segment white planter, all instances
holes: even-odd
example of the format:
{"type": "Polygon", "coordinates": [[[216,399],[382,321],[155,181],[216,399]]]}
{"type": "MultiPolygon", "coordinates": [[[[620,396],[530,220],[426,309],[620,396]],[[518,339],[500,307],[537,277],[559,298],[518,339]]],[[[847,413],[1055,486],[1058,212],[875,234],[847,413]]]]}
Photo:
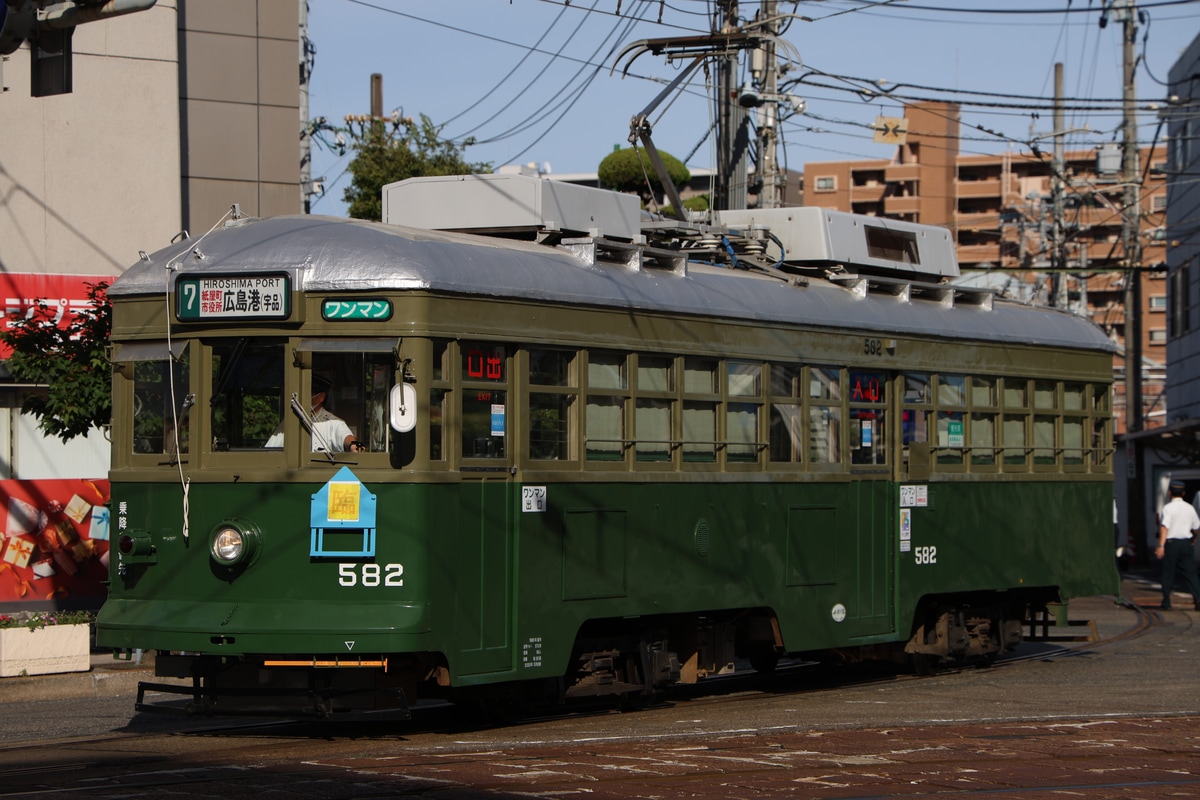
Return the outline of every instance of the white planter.
{"type": "Polygon", "coordinates": [[[87,672],[90,668],[90,626],[86,624],[52,625],[30,631],[26,627],[0,628],[0,677],[75,672],[87,672]]]}

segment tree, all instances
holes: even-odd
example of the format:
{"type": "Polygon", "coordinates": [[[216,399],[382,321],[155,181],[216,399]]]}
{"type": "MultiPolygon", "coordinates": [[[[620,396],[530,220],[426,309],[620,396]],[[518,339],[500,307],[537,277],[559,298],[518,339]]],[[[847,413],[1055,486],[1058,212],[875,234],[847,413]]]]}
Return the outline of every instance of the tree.
{"type": "Polygon", "coordinates": [[[39,302],[33,314],[26,317],[11,316],[8,330],[0,331],[0,340],[14,351],[6,363],[11,373],[18,382],[47,386],[46,394],[35,392],[26,396],[22,404],[22,412],[36,416],[40,430],[65,442],[94,428],[101,429],[110,423],[112,374],[107,349],[111,329],[112,309],[106,293],[108,285],[104,282],[88,285],[89,305],[64,328],[55,322],[53,313],[44,302],[39,302]]]}
{"type": "Polygon", "coordinates": [[[489,163],[467,163],[462,152],[475,141],[471,137],[460,145],[439,138],[440,130],[427,116],[421,114],[419,122],[394,114],[390,119],[383,120],[370,117],[346,117],[356,156],[348,167],[353,179],[344,192],[344,199],[349,205],[349,215],[354,218],[379,221],[382,217],[382,188],[387,184],[413,177],[478,173],[492,171],[489,163]]]}
{"type": "MultiPolygon", "coordinates": [[[[663,191],[663,187],[644,149],[625,148],[612,152],[601,161],[598,170],[598,177],[602,186],[619,191],[638,194],[646,205],[663,191]]],[[[658,150],[671,181],[678,187],[690,180],[690,172],[682,162],[665,151],[658,150]]]]}

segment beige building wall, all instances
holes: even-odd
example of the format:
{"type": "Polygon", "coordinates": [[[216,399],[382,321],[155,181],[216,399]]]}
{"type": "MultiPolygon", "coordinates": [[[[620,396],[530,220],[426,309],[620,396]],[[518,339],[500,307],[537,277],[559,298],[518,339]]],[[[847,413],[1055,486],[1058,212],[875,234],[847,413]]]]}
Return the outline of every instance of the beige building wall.
{"type": "Polygon", "coordinates": [[[73,93],[43,98],[30,97],[29,51],[25,45],[3,64],[3,81],[10,90],[0,95],[0,271],[11,273],[63,273],[83,275],[115,275],[137,260],[139,249],[152,250],[164,245],[180,230],[179,82],[175,0],[160,0],[151,9],[106,21],[80,25],[74,34],[73,93]]]}
{"type": "Polygon", "coordinates": [[[298,0],[192,0],[181,3],[179,34],[180,63],[184,65],[181,104],[183,158],[182,171],[183,219],[189,231],[204,233],[236,203],[244,214],[259,216],[299,213],[302,208],[300,186],[298,0]]]}

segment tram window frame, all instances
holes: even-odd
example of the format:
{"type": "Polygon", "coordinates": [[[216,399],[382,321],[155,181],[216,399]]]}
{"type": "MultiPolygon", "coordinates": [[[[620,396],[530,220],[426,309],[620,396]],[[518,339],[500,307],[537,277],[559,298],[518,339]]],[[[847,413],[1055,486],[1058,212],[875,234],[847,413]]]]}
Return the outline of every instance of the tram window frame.
{"type": "Polygon", "coordinates": [[[1088,414],[1086,410],[1088,391],[1086,383],[1075,381],[1063,381],[1060,388],[1062,401],[1061,438],[1061,464],[1064,472],[1087,472],[1089,456],[1088,450],[1091,433],[1088,414]]]}
{"type": "Polygon", "coordinates": [[[760,361],[733,358],[725,360],[721,373],[724,412],[719,415],[724,468],[731,471],[756,471],[762,468],[763,454],[767,447],[762,435],[763,410],[765,406],[764,383],[764,363],[760,361]],[[742,416],[747,416],[749,424],[742,420],[742,416]]]}
{"type": "Polygon", "coordinates": [[[1000,381],[997,377],[971,375],[968,379],[968,392],[969,412],[967,437],[971,472],[992,473],[999,471],[999,457],[998,436],[1001,424],[1000,381]]]}
{"type": "Polygon", "coordinates": [[[676,432],[676,409],[678,400],[676,358],[670,355],[636,352],[629,355],[627,365],[630,378],[630,402],[633,418],[631,445],[634,466],[640,470],[672,470],[676,468],[676,455],[680,449],[681,441],[676,432]]]}
{"type": "MultiPolygon", "coordinates": [[[[211,454],[213,465],[220,466],[229,463],[244,463],[247,459],[277,461],[283,459],[286,447],[264,447],[274,433],[261,434],[262,430],[285,431],[296,431],[295,436],[299,437],[299,422],[291,410],[289,399],[296,386],[295,370],[288,368],[291,342],[287,337],[271,336],[244,336],[202,338],[203,361],[201,368],[203,391],[201,397],[202,408],[206,411],[204,420],[205,452],[211,454]],[[273,422],[259,429],[260,442],[235,446],[227,440],[223,447],[217,438],[226,428],[218,426],[217,417],[219,410],[218,388],[224,389],[229,379],[221,382],[218,361],[226,356],[225,348],[236,348],[239,341],[251,342],[255,349],[276,348],[278,353],[262,357],[264,364],[279,369],[278,408],[273,422]]],[[[243,440],[246,432],[242,430],[243,440]]]]}
{"type": "Polygon", "coordinates": [[[511,445],[513,389],[512,385],[514,348],[507,343],[472,339],[457,342],[458,367],[454,372],[459,388],[456,407],[457,415],[457,448],[459,463],[480,466],[497,466],[510,464],[514,456],[511,445]],[[503,431],[497,435],[495,425],[497,404],[503,408],[503,431]],[[483,435],[484,427],[470,424],[480,419],[487,419],[487,435],[483,435]],[[488,405],[487,413],[467,407],[488,405]],[[482,442],[485,452],[480,454],[482,442]]]}
{"type": "Polygon", "coordinates": [[[802,469],[807,463],[808,417],[805,410],[804,383],[805,369],[803,364],[786,362],[771,362],[767,365],[768,375],[768,464],[771,469],[802,469]]]}
{"type": "MultiPolygon", "coordinates": [[[[914,445],[921,446],[927,451],[932,451],[933,447],[930,437],[931,430],[936,437],[936,407],[933,401],[933,374],[916,370],[899,374],[898,378],[901,393],[900,428],[900,439],[902,467],[906,473],[913,471],[915,466],[912,454],[914,445]]],[[[929,457],[927,453],[923,460],[928,463],[929,457]]]]}
{"type": "Polygon", "coordinates": [[[1062,465],[1062,415],[1061,384],[1058,380],[1034,379],[1032,383],[1032,405],[1030,446],[1033,472],[1058,472],[1062,465]]]}
{"type": "Polygon", "coordinates": [[[714,470],[718,468],[718,413],[721,402],[719,387],[720,359],[701,356],[683,356],[681,360],[680,451],[681,468],[692,470],[714,470]]]}
{"type": "Polygon", "coordinates": [[[626,418],[630,397],[628,373],[629,353],[611,349],[581,350],[581,391],[584,397],[583,419],[584,459],[589,469],[608,470],[623,470],[628,468],[630,455],[629,423],[626,418]]]}
{"type": "Polygon", "coordinates": [[[891,463],[889,441],[890,431],[887,424],[887,414],[890,377],[886,370],[871,368],[863,369],[852,367],[848,370],[847,417],[849,421],[847,449],[852,470],[856,468],[887,466],[891,463]],[[863,444],[868,437],[871,441],[869,452],[863,444]],[[868,382],[865,388],[862,383],[865,378],[868,382]],[[868,421],[871,425],[862,425],[868,421]],[[870,430],[870,437],[865,433],[870,430]]]}
{"type": "Polygon", "coordinates": [[[578,371],[579,353],[571,349],[544,347],[526,347],[518,352],[519,373],[525,383],[521,394],[527,399],[523,405],[524,457],[540,465],[561,468],[578,462],[577,425],[575,417],[578,406],[578,371]],[[556,410],[552,426],[547,427],[552,418],[539,419],[538,412],[556,410]],[[537,438],[541,432],[549,432],[554,435],[549,439],[537,438]],[[548,445],[558,454],[551,456],[546,455],[548,445]],[[553,365],[552,369],[542,369],[541,364],[553,365]]]}
{"type": "Polygon", "coordinates": [[[428,408],[425,430],[428,439],[426,453],[431,467],[438,469],[449,468],[452,462],[449,443],[454,440],[449,426],[453,415],[450,411],[452,400],[455,396],[449,367],[452,357],[457,364],[455,343],[447,339],[430,339],[429,371],[430,379],[427,397],[428,408]]]}
{"type": "Polygon", "coordinates": [[[193,391],[196,381],[192,371],[197,361],[191,354],[200,349],[190,347],[191,340],[175,339],[170,344],[165,340],[114,343],[111,359],[118,380],[116,399],[128,397],[128,401],[114,403],[114,411],[121,410],[126,416],[118,419],[114,412],[114,455],[118,461],[128,459],[130,463],[148,462],[155,466],[165,463],[175,463],[176,454],[182,462],[187,464],[192,446],[192,425],[191,410],[195,403],[193,391]],[[139,426],[153,425],[157,418],[161,428],[159,433],[139,426]],[[173,428],[182,432],[177,449],[173,428]],[[156,418],[150,411],[157,407],[162,413],[156,418]],[[144,442],[144,448],[139,450],[139,442],[144,442]],[[139,417],[146,415],[139,424],[139,417]]]}
{"type": "MultiPolygon", "coordinates": [[[[389,423],[390,392],[397,379],[394,340],[383,339],[371,340],[334,339],[302,340],[296,348],[298,353],[311,352],[309,385],[320,379],[328,384],[326,403],[329,411],[342,419],[355,437],[367,449],[354,452],[334,451],[333,455],[340,460],[349,460],[368,465],[383,466],[384,458],[400,443],[389,423]]],[[[327,461],[322,451],[312,451],[314,460],[327,461]]],[[[302,436],[311,443],[308,430],[302,436]]]]}
{"type": "Polygon", "coordinates": [[[1089,384],[1088,390],[1090,422],[1089,440],[1091,455],[1089,459],[1089,471],[1096,473],[1111,474],[1113,449],[1112,388],[1111,384],[1089,384]]]}
{"type": "Polygon", "coordinates": [[[808,411],[807,422],[807,441],[808,469],[815,472],[844,472],[847,447],[845,427],[846,415],[846,369],[840,366],[828,365],[810,365],[805,367],[806,407],[808,411]],[[818,429],[825,431],[827,435],[821,438],[815,435],[818,429]],[[833,381],[823,380],[819,376],[837,378],[833,381]],[[827,444],[824,449],[818,447],[820,442],[827,444]],[[817,391],[820,387],[832,391],[817,391]]]}
{"type": "Polygon", "coordinates": [[[1005,376],[1001,382],[1002,419],[1001,442],[1001,471],[1013,473],[1029,471],[1031,455],[1031,435],[1030,381],[1025,378],[1011,377],[1005,376]],[[1020,432],[1020,442],[1010,441],[1011,436],[1020,432]]]}
{"type": "Polygon", "coordinates": [[[969,460],[967,456],[969,438],[968,425],[967,384],[968,375],[961,373],[937,373],[935,377],[934,392],[936,411],[936,440],[933,444],[934,456],[931,463],[938,472],[965,472],[969,460]],[[951,425],[954,421],[961,425],[961,443],[955,447],[951,425]]]}

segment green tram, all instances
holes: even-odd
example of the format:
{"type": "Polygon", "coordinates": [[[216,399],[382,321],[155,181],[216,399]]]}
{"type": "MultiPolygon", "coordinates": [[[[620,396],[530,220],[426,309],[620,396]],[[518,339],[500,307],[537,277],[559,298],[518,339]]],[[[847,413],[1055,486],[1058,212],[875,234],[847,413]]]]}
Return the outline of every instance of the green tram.
{"type": "Polygon", "coordinates": [[[714,225],[642,219],[636,198],[516,176],[412,180],[386,187],[384,224],[321,217],[233,218],[200,238],[186,238],[143,259],[112,285],[114,385],[112,509],[117,531],[109,597],[98,618],[98,643],[118,649],[155,649],[159,676],[189,676],[196,709],[295,703],[319,712],[408,705],[423,697],[515,701],[640,694],[747,668],[772,670],[780,657],[913,659],[922,664],[992,657],[1020,643],[1024,623],[1071,598],[1118,591],[1112,552],[1111,342],[1084,319],[948,284],[957,271],[950,234],[939,228],[810,208],[724,213],[714,225]],[[346,422],[354,447],[320,431],[329,412],[346,422]]]}

